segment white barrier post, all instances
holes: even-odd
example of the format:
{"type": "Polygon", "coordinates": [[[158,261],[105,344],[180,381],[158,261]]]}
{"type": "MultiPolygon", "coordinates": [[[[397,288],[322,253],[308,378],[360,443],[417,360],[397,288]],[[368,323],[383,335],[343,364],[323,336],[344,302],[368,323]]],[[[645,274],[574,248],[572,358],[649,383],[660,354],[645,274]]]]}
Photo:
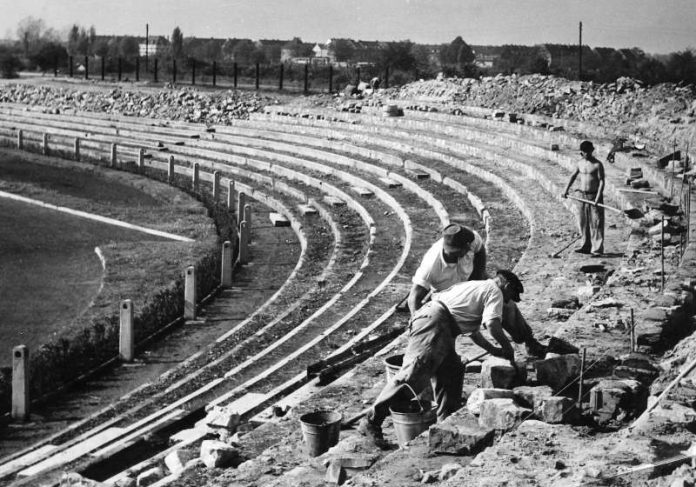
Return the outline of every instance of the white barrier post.
{"type": "Polygon", "coordinates": [[[111,167],[114,168],[117,166],[117,145],[112,143],[111,146],[111,167]]]}
{"type": "Polygon", "coordinates": [[[28,348],[24,345],[20,345],[13,348],[12,387],[12,396],[11,417],[16,420],[20,420],[24,421],[29,419],[30,411],[29,412],[30,400],[29,391],[30,387],[29,376],[29,353],[28,348]]]}
{"type": "Polygon", "coordinates": [[[192,187],[193,191],[197,193],[199,189],[199,165],[196,161],[193,165],[192,187]]]}
{"type": "Polygon", "coordinates": [[[48,133],[43,133],[43,140],[42,147],[42,151],[44,155],[48,155],[49,154],[49,150],[48,143],[49,137],[48,133]]]}
{"type": "Polygon", "coordinates": [[[228,191],[227,204],[228,210],[234,210],[234,194],[235,184],[233,180],[229,180],[228,183],[228,191]]]}
{"type": "Polygon", "coordinates": [[[220,187],[220,176],[219,171],[214,171],[213,174],[213,200],[217,203],[219,199],[220,187]]]}
{"type": "Polygon", "coordinates": [[[248,232],[248,226],[246,221],[242,221],[240,224],[239,241],[239,247],[238,260],[240,264],[244,264],[248,263],[249,258],[248,253],[248,239],[249,241],[248,232]]]}
{"type": "Polygon", "coordinates": [[[138,151],[138,155],[137,166],[140,171],[144,166],[144,150],[143,148],[139,148],[138,151]]]}
{"type": "Polygon", "coordinates": [[[251,205],[247,204],[244,207],[244,220],[247,224],[247,239],[248,237],[247,243],[251,245],[252,239],[251,240],[252,221],[252,212],[251,205]]]}
{"type": "Polygon", "coordinates": [[[24,134],[22,129],[19,129],[17,133],[17,148],[21,150],[25,149],[24,148],[24,134]]]}
{"type": "Polygon", "coordinates": [[[175,170],[174,171],[175,160],[173,155],[170,155],[168,161],[168,170],[167,179],[170,184],[173,182],[174,178],[175,170]]]}
{"type": "Polygon", "coordinates": [[[133,361],[134,357],[134,313],[131,299],[121,300],[120,307],[120,329],[119,352],[122,359],[127,362],[133,361]]]}
{"type": "Polygon", "coordinates": [[[80,138],[76,137],[74,141],[74,158],[76,161],[80,161],[80,138]]]}
{"type": "Polygon", "coordinates": [[[221,285],[224,287],[230,287],[232,284],[232,245],[230,241],[224,241],[222,248],[221,271],[221,285]]]}
{"type": "Polygon", "coordinates": [[[190,320],[196,320],[196,304],[197,300],[196,287],[196,271],[194,266],[190,266],[186,268],[185,275],[185,293],[184,314],[184,318],[190,320]]]}
{"type": "Polygon", "coordinates": [[[236,213],[239,224],[241,225],[241,221],[243,221],[244,217],[244,207],[246,203],[246,195],[243,191],[238,193],[237,206],[236,213]]]}

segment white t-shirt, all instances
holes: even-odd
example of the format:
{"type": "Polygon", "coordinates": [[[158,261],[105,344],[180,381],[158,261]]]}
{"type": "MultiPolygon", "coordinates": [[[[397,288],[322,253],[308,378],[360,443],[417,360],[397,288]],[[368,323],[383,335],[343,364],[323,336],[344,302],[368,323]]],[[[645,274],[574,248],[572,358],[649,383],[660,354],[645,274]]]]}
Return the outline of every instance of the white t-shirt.
{"type": "Polygon", "coordinates": [[[468,334],[478,330],[482,322],[486,322],[496,318],[502,319],[504,298],[501,290],[493,279],[479,281],[470,281],[459,283],[441,292],[436,293],[432,296],[433,301],[439,301],[447,307],[459,328],[463,334],[468,334]]]}
{"type": "Polygon", "coordinates": [[[455,263],[446,263],[442,255],[443,249],[443,239],[438,240],[426,253],[423,258],[419,267],[412,278],[413,283],[426,289],[435,291],[435,292],[444,290],[455,284],[468,280],[473,270],[474,254],[482,249],[484,245],[482,237],[476,232],[472,231],[474,235],[474,239],[470,246],[470,250],[455,263]]]}

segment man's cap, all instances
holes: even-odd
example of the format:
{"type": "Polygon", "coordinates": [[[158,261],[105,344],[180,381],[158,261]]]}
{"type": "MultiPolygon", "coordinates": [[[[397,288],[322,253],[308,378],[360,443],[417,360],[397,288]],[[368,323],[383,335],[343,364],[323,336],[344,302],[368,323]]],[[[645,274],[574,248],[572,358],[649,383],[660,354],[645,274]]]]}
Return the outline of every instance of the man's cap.
{"type": "Polygon", "coordinates": [[[474,241],[475,237],[473,232],[464,226],[454,223],[449,223],[443,230],[443,242],[445,246],[457,248],[462,248],[474,241]]]}
{"type": "Polygon", "coordinates": [[[511,293],[512,294],[511,299],[516,302],[520,301],[520,296],[524,291],[523,285],[520,280],[512,271],[500,269],[496,271],[496,275],[499,275],[509,284],[511,293]]]}
{"type": "Polygon", "coordinates": [[[584,140],[580,145],[580,151],[587,153],[590,153],[594,151],[594,147],[592,143],[588,140],[584,140]]]}

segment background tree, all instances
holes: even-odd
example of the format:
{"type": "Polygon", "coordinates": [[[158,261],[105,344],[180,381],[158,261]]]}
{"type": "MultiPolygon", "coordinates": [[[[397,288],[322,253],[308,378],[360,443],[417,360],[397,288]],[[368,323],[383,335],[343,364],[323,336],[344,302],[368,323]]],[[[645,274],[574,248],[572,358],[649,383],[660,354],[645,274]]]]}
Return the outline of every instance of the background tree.
{"type": "Polygon", "coordinates": [[[388,66],[392,69],[407,72],[415,72],[417,67],[416,59],[413,53],[413,42],[406,40],[408,41],[393,42],[389,42],[381,52],[379,64],[382,68],[388,66]]]}
{"type": "Polygon", "coordinates": [[[666,64],[666,73],[669,80],[677,83],[678,82],[696,84],[696,57],[693,51],[687,49],[687,50],[671,54],[666,64]]]}
{"type": "Polygon", "coordinates": [[[457,36],[450,44],[445,45],[441,48],[440,59],[443,66],[451,67],[458,71],[462,71],[467,64],[473,63],[475,56],[469,45],[463,40],[461,36],[457,36]]]}
{"type": "Polygon", "coordinates": [[[0,45],[0,77],[7,78],[13,78],[17,76],[17,73],[21,66],[21,62],[11,47],[0,45]]]}
{"type": "Polygon", "coordinates": [[[31,63],[42,71],[47,71],[51,70],[56,66],[61,67],[67,65],[68,53],[62,43],[52,42],[43,42],[39,50],[30,56],[31,63]]]}
{"type": "Polygon", "coordinates": [[[126,36],[121,39],[120,44],[120,56],[126,59],[131,59],[139,56],[139,43],[136,38],[130,36],[126,36]]]}
{"type": "Polygon", "coordinates": [[[355,47],[351,40],[342,39],[331,40],[331,47],[334,53],[335,60],[339,62],[347,62],[352,60],[355,52],[355,47]]]}
{"type": "Polygon", "coordinates": [[[38,50],[40,47],[40,42],[43,35],[46,30],[45,24],[43,20],[29,16],[21,20],[18,24],[16,33],[22,47],[23,55],[28,58],[32,52],[38,50]]]}
{"type": "Polygon", "coordinates": [[[183,33],[177,25],[172,32],[171,41],[171,53],[174,59],[179,58],[183,55],[183,33]]]}

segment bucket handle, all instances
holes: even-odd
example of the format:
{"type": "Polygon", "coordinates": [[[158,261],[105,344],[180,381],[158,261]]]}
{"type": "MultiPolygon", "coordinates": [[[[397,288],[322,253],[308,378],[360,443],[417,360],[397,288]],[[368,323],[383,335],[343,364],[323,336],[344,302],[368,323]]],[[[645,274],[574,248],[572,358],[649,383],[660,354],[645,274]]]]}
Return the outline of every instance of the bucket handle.
{"type": "Polygon", "coordinates": [[[412,395],[413,393],[414,398],[418,404],[420,409],[419,414],[423,413],[424,409],[415,391],[408,383],[405,382],[401,384],[405,386],[411,391],[412,395]]]}

